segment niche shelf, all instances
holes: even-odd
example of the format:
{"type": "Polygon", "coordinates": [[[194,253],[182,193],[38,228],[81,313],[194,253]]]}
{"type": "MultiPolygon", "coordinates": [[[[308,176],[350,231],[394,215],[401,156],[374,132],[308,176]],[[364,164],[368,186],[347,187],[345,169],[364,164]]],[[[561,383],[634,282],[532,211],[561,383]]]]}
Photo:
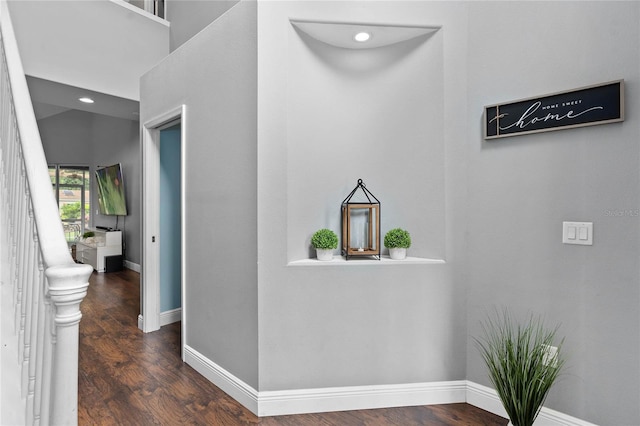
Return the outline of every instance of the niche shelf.
{"type": "Polygon", "coordinates": [[[336,47],[351,49],[364,49],[382,47],[410,40],[423,35],[430,35],[438,31],[441,27],[431,26],[415,26],[384,24],[351,23],[343,22],[318,21],[290,19],[292,25],[316,40],[323,42],[336,47]],[[359,42],[354,39],[355,35],[363,32],[367,33],[371,36],[366,42],[359,42]]]}
{"type": "Polygon", "coordinates": [[[433,265],[444,264],[447,262],[442,259],[436,259],[412,257],[408,257],[402,260],[391,260],[388,255],[382,255],[380,260],[366,259],[350,259],[348,262],[343,256],[335,255],[332,261],[320,261],[314,258],[312,259],[305,259],[289,262],[287,266],[295,267],[302,266],[323,266],[360,266],[367,265],[392,266],[415,265],[433,265]]]}

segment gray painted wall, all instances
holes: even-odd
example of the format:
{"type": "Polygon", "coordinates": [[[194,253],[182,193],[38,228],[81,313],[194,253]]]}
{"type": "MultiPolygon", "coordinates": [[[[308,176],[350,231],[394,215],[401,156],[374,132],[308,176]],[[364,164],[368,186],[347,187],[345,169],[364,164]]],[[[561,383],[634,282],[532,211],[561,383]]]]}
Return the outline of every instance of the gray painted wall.
{"type": "Polygon", "coordinates": [[[174,51],[224,13],[240,0],[217,0],[213,1],[191,0],[170,0],[165,2],[165,15],[167,20],[171,22],[170,33],[170,52],[174,51]]]}
{"type": "Polygon", "coordinates": [[[448,97],[464,79],[466,67],[457,65],[464,55],[453,43],[467,34],[463,8],[412,4],[330,2],[259,2],[258,50],[259,88],[258,226],[260,305],[260,391],[459,380],[465,378],[466,346],[463,286],[453,280],[458,263],[449,226],[459,228],[446,196],[448,173],[448,139],[462,137],[463,126],[446,126],[450,109],[465,111],[465,98],[448,97]],[[413,234],[410,255],[443,259],[447,263],[435,265],[292,266],[287,263],[309,256],[309,238],[318,227],[340,229],[339,205],[361,176],[381,202],[382,234],[395,226],[405,227],[413,234]],[[417,15],[427,17],[420,24],[449,25],[429,38],[423,37],[381,49],[353,51],[331,47],[299,33],[289,22],[289,17],[322,21],[415,23],[417,15]]]}
{"type": "Polygon", "coordinates": [[[510,305],[519,317],[531,311],[543,314],[550,323],[561,322],[569,362],[567,371],[550,396],[547,406],[579,418],[601,424],[639,424],[640,340],[638,246],[639,168],[637,102],[639,70],[639,2],[370,2],[258,2],[238,5],[143,78],[142,117],[148,120],[185,102],[188,113],[188,251],[188,290],[196,308],[189,317],[188,344],[261,391],[338,386],[467,379],[489,386],[484,367],[470,338],[479,333],[478,323],[492,307],[510,305]],[[334,210],[358,177],[364,177],[382,198],[384,211],[413,230],[417,253],[445,258],[444,265],[325,267],[294,267],[287,264],[305,254],[308,236],[318,227],[335,225],[334,210]],[[617,79],[627,80],[627,119],[624,123],[524,136],[488,143],[481,139],[482,106],[617,79]],[[310,47],[290,25],[288,18],[441,25],[440,36],[422,42],[383,69],[361,76],[353,70],[338,69],[322,47],[310,47]],[[390,153],[382,138],[363,129],[372,142],[368,151],[347,116],[341,128],[323,109],[344,107],[334,84],[342,84],[349,94],[366,88],[348,86],[366,84],[379,93],[384,118],[377,117],[374,105],[365,105],[353,117],[362,124],[366,114],[395,147],[418,155],[406,155],[407,167],[424,180],[419,168],[426,160],[403,106],[418,105],[418,116],[425,114],[423,95],[430,92],[442,115],[427,128],[425,142],[437,154],[431,166],[444,165],[436,186],[416,195],[418,186],[395,180],[381,166],[390,153]],[[429,238],[429,228],[399,207],[415,196],[422,210],[433,195],[436,209],[444,205],[441,240],[429,238]],[[562,220],[594,221],[596,243],[591,248],[561,245],[562,220]],[[371,178],[346,171],[339,155],[353,146],[363,152],[361,161],[378,165],[371,178]],[[385,87],[387,75],[394,81],[413,66],[431,66],[428,80],[407,79],[406,86],[385,87]],[[329,154],[307,142],[342,139],[344,130],[352,137],[329,154]],[[235,224],[233,256],[226,255],[211,242],[230,240],[229,223],[235,224]],[[328,185],[316,184],[318,164],[326,167],[328,185]],[[291,116],[317,127],[308,133],[291,116]],[[304,68],[314,75],[305,88],[304,68]],[[255,12],[258,8],[256,64],[255,12]],[[384,128],[384,122],[404,124],[384,128]],[[419,98],[411,98],[412,84],[419,98]],[[390,112],[385,102],[398,106],[390,112]]]}
{"type": "MultiPolygon", "coordinates": [[[[549,407],[598,424],[640,424],[640,377],[639,220],[639,154],[638,87],[640,75],[639,25],[640,2],[552,2],[542,5],[537,2],[473,2],[469,4],[468,87],[469,113],[467,140],[468,148],[468,244],[467,248],[468,322],[469,335],[479,334],[478,322],[494,306],[509,306],[521,318],[530,310],[544,315],[551,324],[561,323],[560,334],[566,336],[567,369],[548,399],[549,407]],[[482,141],[480,116],[484,105],[539,95],[622,78],[626,79],[626,119],[624,123],[510,138],[494,142],[482,141]],[[591,248],[561,244],[562,221],[593,221],[595,242],[591,248]],[[618,217],[612,212],[632,212],[618,217]]],[[[489,385],[478,353],[470,341],[468,349],[467,378],[489,385]]]]}
{"type": "MultiPolygon", "coordinates": [[[[75,110],[71,110],[60,114],[40,120],[38,124],[47,160],[50,163],[89,165],[92,174],[98,166],[105,166],[117,163],[122,163],[128,213],[124,222],[121,216],[119,220],[119,228],[124,230],[125,248],[125,259],[139,265],[141,260],[140,241],[140,179],[139,122],[75,110]]],[[[115,227],[115,216],[104,216],[96,214],[97,205],[97,190],[92,186],[92,225],[115,227]]]]}
{"type": "Polygon", "coordinates": [[[186,295],[183,305],[186,310],[186,344],[257,389],[258,368],[257,242],[256,112],[256,3],[248,2],[239,4],[168,57],[163,63],[146,74],[141,81],[141,122],[144,123],[181,105],[186,105],[186,118],[181,122],[187,136],[182,140],[185,150],[186,224],[185,239],[186,263],[186,295]]]}

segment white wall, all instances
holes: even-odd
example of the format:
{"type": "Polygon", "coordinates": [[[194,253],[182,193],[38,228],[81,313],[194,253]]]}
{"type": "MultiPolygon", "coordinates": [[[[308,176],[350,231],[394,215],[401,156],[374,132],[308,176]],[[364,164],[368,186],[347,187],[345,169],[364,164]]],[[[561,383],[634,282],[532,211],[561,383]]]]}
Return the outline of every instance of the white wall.
{"type": "MultiPolygon", "coordinates": [[[[53,163],[89,166],[92,174],[98,166],[105,166],[122,162],[125,184],[128,213],[125,220],[120,216],[118,227],[124,231],[125,247],[125,259],[139,265],[141,259],[140,242],[140,185],[139,122],[73,110],[60,114],[40,120],[38,124],[46,156],[48,162],[53,163]]],[[[97,215],[97,189],[92,185],[92,205],[93,225],[115,227],[115,217],[97,215]]]]}
{"type": "Polygon", "coordinates": [[[185,150],[185,167],[186,228],[185,233],[186,277],[183,307],[186,311],[186,344],[249,385],[257,388],[258,365],[257,330],[258,314],[257,289],[256,135],[256,5],[252,2],[242,2],[190,40],[141,79],[141,124],[185,104],[186,116],[181,123],[185,132],[182,142],[185,150]]]}
{"type": "MultiPolygon", "coordinates": [[[[548,398],[547,406],[597,424],[639,424],[640,378],[639,220],[639,155],[638,86],[640,76],[639,43],[639,2],[596,2],[470,2],[469,7],[468,85],[469,117],[467,124],[468,170],[468,259],[467,267],[469,335],[479,334],[478,322],[494,306],[509,306],[521,318],[530,310],[544,315],[551,325],[561,323],[559,334],[566,337],[567,368],[548,398]],[[626,83],[626,121],[622,123],[509,138],[490,142],[481,140],[481,117],[483,106],[624,78],[626,83]],[[593,221],[595,245],[588,247],[562,245],[562,221],[593,221]],[[617,217],[607,213],[627,210],[633,213],[617,217]]],[[[489,386],[478,351],[469,342],[467,378],[489,386]]]]}

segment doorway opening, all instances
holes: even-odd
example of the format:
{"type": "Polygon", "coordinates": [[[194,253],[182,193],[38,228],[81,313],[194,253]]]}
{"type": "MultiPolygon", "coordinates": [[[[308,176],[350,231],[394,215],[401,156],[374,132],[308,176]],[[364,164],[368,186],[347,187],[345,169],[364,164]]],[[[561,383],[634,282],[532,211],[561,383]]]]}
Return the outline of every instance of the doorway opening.
{"type": "Polygon", "coordinates": [[[159,277],[160,291],[160,326],[176,322],[181,320],[181,271],[182,267],[181,260],[182,247],[181,240],[181,127],[179,123],[160,131],[160,184],[159,235],[158,242],[160,246],[160,273],[159,277]]]}
{"type": "Polygon", "coordinates": [[[145,123],[143,127],[142,142],[143,182],[142,243],[141,312],[138,322],[139,327],[145,332],[155,331],[164,325],[181,321],[181,355],[183,359],[186,342],[185,269],[184,253],[185,241],[184,223],[185,211],[185,169],[184,165],[186,141],[184,123],[186,109],[182,106],[145,123]]]}

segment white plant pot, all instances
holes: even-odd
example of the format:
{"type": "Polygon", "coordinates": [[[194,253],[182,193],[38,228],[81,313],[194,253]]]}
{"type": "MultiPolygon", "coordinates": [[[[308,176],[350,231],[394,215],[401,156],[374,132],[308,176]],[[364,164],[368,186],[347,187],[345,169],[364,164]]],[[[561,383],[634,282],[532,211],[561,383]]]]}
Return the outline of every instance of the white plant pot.
{"type": "Polygon", "coordinates": [[[406,258],[406,248],[390,248],[389,251],[390,258],[396,260],[401,260],[406,258]]]}
{"type": "Polygon", "coordinates": [[[333,256],[333,250],[331,249],[316,249],[317,259],[321,261],[328,261],[332,260],[333,256]]]}

